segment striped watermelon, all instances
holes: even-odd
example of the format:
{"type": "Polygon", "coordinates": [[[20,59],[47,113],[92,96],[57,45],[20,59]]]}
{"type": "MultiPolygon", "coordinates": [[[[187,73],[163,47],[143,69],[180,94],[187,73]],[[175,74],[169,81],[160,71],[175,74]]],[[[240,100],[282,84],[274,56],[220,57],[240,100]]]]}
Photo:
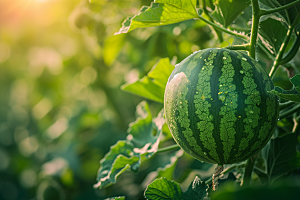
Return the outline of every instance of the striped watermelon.
{"type": "Polygon", "coordinates": [[[243,161],[260,151],[265,145],[271,137],[278,120],[279,108],[278,98],[275,95],[266,93],[274,87],[270,78],[264,70],[254,59],[243,53],[226,49],[214,48],[197,51],[188,57],[176,66],[170,76],[165,90],[164,103],[165,115],[168,126],[175,140],[181,148],[196,159],[210,163],[225,164],[230,164],[243,161]]]}

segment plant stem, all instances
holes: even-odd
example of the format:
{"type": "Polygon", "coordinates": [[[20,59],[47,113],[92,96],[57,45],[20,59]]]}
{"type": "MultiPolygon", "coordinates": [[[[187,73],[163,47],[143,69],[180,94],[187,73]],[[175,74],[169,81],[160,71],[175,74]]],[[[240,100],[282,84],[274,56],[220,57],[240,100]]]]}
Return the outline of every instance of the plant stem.
{"type": "Polygon", "coordinates": [[[250,45],[249,44],[245,44],[243,45],[234,45],[225,47],[226,49],[235,50],[241,50],[250,51],[250,45]]]}
{"type": "Polygon", "coordinates": [[[205,22],[218,30],[222,31],[228,34],[238,37],[247,41],[249,41],[249,37],[245,35],[240,34],[229,30],[229,29],[224,28],[208,20],[201,16],[199,16],[199,19],[203,20],[205,22]]]}
{"type": "Polygon", "coordinates": [[[291,109],[287,111],[282,113],[282,114],[279,115],[279,118],[280,120],[296,112],[300,110],[300,104],[291,109]]]}
{"type": "Polygon", "coordinates": [[[252,177],[252,173],[255,162],[257,157],[258,157],[258,152],[257,154],[253,156],[247,160],[244,174],[243,181],[243,186],[249,186],[251,183],[252,177]]]}
{"type": "Polygon", "coordinates": [[[173,144],[175,145],[168,146],[157,150],[156,153],[159,153],[171,150],[175,149],[180,148],[178,144],[173,144]]]}
{"type": "MultiPolygon", "coordinates": [[[[206,7],[206,1],[204,0],[202,0],[203,8],[204,13],[208,16],[209,20],[214,23],[214,21],[211,16],[210,16],[208,11],[206,7]]],[[[224,42],[223,41],[223,39],[222,32],[221,32],[215,28],[213,26],[213,28],[217,35],[220,43],[224,42]]]]}
{"type": "Polygon", "coordinates": [[[258,0],[252,0],[252,8],[253,12],[252,19],[251,38],[250,41],[250,56],[255,59],[255,54],[257,38],[258,32],[260,14],[260,9],[259,7],[258,0]]]}
{"type": "MultiPolygon", "coordinates": [[[[236,169],[237,168],[241,168],[246,166],[244,162],[243,164],[238,165],[234,165],[227,168],[223,170],[220,174],[221,175],[225,174],[231,171],[232,170],[236,169]]],[[[209,184],[208,185],[212,184],[212,178],[209,178],[206,182],[205,180],[205,184],[209,184]]]]}
{"type": "Polygon", "coordinates": [[[300,0],[296,1],[295,1],[291,3],[285,5],[271,10],[260,10],[260,16],[270,14],[281,11],[285,9],[287,9],[299,3],[300,3],[300,0]]]}
{"type": "Polygon", "coordinates": [[[287,101],[289,102],[281,103],[279,104],[279,108],[280,110],[284,110],[284,109],[289,107],[290,106],[294,105],[296,103],[292,101],[287,101]]]}
{"type": "Polygon", "coordinates": [[[293,26],[291,26],[288,30],[288,31],[283,43],[282,44],[276,57],[272,67],[270,71],[269,75],[272,79],[274,76],[276,71],[280,65],[281,60],[285,50],[287,46],[289,41],[292,34],[293,26]]]}

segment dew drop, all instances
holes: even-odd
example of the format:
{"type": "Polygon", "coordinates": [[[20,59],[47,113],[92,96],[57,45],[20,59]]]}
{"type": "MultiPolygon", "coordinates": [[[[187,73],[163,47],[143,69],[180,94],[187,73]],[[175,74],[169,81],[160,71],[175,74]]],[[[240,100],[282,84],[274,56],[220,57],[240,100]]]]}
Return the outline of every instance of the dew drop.
{"type": "Polygon", "coordinates": [[[228,59],[225,57],[223,57],[223,59],[228,59]]]}
{"type": "Polygon", "coordinates": [[[247,59],[243,57],[242,60],[247,61],[247,59]]]}
{"type": "Polygon", "coordinates": [[[204,155],[207,155],[206,151],[205,153],[204,151],[204,155]]]}

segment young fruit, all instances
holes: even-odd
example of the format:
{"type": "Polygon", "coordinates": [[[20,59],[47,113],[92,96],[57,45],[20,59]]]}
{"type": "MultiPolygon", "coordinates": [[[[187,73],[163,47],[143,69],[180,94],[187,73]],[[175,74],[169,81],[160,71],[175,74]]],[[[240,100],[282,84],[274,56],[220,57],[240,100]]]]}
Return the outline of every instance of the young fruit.
{"type": "Polygon", "coordinates": [[[168,126],[175,140],[181,148],[196,159],[210,163],[225,164],[229,164],[243,161],[260,151],[265,145],[271,137],[278,120],[279,106],[278,98],[274,95],[267,92],[273,89],[273,84],[269,76],[259,64],[254,59],[243,53],[226,49],[214,48],[197,51],[188,57],[176,66],[170,76],[165,90],[164,103],[165,115],[168,126]]]}

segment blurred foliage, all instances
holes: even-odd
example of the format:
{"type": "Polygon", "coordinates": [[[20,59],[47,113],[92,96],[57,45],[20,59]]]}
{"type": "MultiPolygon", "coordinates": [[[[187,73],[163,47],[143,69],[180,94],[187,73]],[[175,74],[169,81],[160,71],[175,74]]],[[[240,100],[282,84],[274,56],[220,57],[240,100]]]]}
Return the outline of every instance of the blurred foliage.
{"type": "MultiPolygon", "coordinates": [[[[138,177],[132,173],[124,174],[115,185],[105,190],[94,190],[92,186],[96,183],[96,176],[100,161],[109,150],[110,146],[127,136],[128,123],[135,121],[135,108],[142,98],[121,91],[120,86],[125,83],[134,81],[146,75],[159,59],[166,57],[180,61],[194,51],[210,46],[214,36],[206,25],[199,21],[189,21],[157,28],[139,29],[128,34],[114,35],[120,27],[123,20],[128,16],[134,15],[142,5],[150,5],[150,0],[106,1],[97,1],[92,5],[86,0],[81,1],[53,0],[0,0],[0,159],[0,199],[6,200],[23,199],[103,199],[124,194],[130,199],[143,199],[143,193],[147,184],[143,183],[145,177],[159,166],[159,162],[166,162],[174,152],[163,153],[142,164],[138,177]],[[156,161],[157,167],[150,162],[156,161]]],[[[177,177],[183,180],[186,175],[180,170],[189,166],[199,168],[202,164],[187,157],[183,163],[173,169],[177,177]]],[[[148,102],[154,117],[163,105],[150,101],[148,102]]],[[[152,176],[147,183],[157,176],[152,176]]]]}
{"type": "MultiPolygon", "coordinates": [[[[223,43],[219,44],[214,33],[202,20],[190,20],[164,26],[144,29],[137,29],[126,34],[114,35],[128,16],[135,16],[143,5],[151,5],[151,0],[72,0],[0,0],[0,199],[6,200],[29,199],[35,200],[68,199],[103,199],[115,196],[125,196],[130,200],[144,199],[143,194],[148,184],[156,178],[163,176],[181,183],[182,190],[186,191],[196,175],[205,181],[212,175],[215,166],[195,160],[181,151],[175,150],[153,155],[150,159],[144,160],[139,167],[139,174],[125,173],[120,176],[116,184],[103,190],[96,190],[92,187],[97,181],[95,177],[100,166],[99,162],[118,140],[129,140],[127,132],[129,123],[136,121],[135,110],[142,98],[122,91],[120,87],[126,83],[141,83],[140,78],[156,79],[158,86],[163,88],[158,71],[150,71],[162,57],[174,64],[179,62],[196,50],[212,47],[222,47],[233,44],[242,44],[241,40],[225,34],[223,43]]],[[[287,90],[291,89],[292,85],[283,70],[279,69],[274,80],[275,84],[287,90]]],[[[247,33],[250,27],[248,23],[250,8],[234,20],[247,33]]],[[[168,146],[175,143],[164,125],[160,147],[168,146]]],[[[149,99],[148,104],[153,116],[157,116],[163,105],[149,99]]],[[[271,61],[262,48],[258,56],[266,63],[263,67],[270,68],[271,61]]],[[[227,18],[223,23],[227,26],[233,19],[230,12],[227,18]]],[[[225,8],[215,11],[215,18],[219,20],[218,13],[225,13],[225,8]]],[[[276,50],[277,42],[274,46],[267,46],[276,50]]],[[[262,42],[269,38],[261,38],[262,42]]],[[[249,4],[243,4],[244,8],[249,4]]]]}

